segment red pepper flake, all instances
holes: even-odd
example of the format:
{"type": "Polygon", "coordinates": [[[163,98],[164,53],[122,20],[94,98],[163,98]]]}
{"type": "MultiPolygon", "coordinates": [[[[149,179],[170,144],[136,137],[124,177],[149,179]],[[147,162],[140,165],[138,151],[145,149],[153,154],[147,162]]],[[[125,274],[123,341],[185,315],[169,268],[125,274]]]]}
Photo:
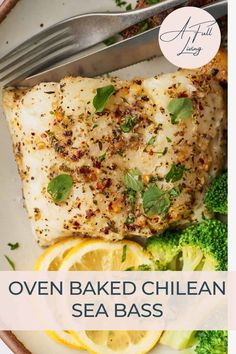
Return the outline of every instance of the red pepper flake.
{"type": "Polygon", "coordinates": [[[199,104],[199,108],[202,112],[203,109],[203,107],[200,101],[199,104]]]}
{"type": "Polygon", "coordinates": [[[95,213],[91,210],[93,209],[90,209],[86,211],[86,219],[88,219],[95,215],[95,213]]]}
{"type": "Polygon", "coordinates": [[[109,227],[105,227],[105,228],[100,229],[100,232],[104,233],[105,235],[109,234],[110,228],[109,227]]]}
{"type": "MultiPolygon", "coordinates": [[[[84,156],[85,152],[86,151],[81,150],[77,150],[79,151],[76,151],[76,153],[72,155],[71,160],[73,161],[77,161],[84,156]]],[[[81,173],[83,173],[82,171],[81,173]]]]}
{"type": "Polygon", "coordinates": [[[81,171],[79,172],[85,175],[89,174],[90,172],[91,174],[91,168],[87,166],[82,166],[79,171],[81,171]]]}
{"type": "Polygon", "coordinates": [[[93,159],[93,167],[100,169],[101,167],[101,161],[93,159]]]}
{"type": "Polygon", "coordinates": [[[184,98],[188,97],[188,94],[186,92],[182,92],[178,94],[178,98],[184,98]]]}
{"type": "Polygon", "coordinates": [[[76,221],[74,221],[73,224],[73,228],[76,229],[80,228],[80,223],[76,221]]]}
{"type": "Polygon", "coordinates": [[[112,184],[112,182],[111,178],[107,178],[109,179],[105,180],[105,188],[109,188],[112,184]]]}

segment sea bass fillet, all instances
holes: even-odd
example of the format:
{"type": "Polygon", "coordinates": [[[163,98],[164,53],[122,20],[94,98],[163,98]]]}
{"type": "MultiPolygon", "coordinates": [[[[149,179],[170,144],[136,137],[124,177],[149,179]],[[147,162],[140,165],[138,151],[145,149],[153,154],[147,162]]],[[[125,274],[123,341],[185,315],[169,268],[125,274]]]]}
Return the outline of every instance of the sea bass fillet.
{"type": "Polygon", "coordinates": [[[3,96],[3,105],[12,136],[15,155],[23,185],[23,192],[26,206],[36,238],[41,245],[53,244],[59,238],[73,235],[105,238],[111,240],[132,236],[148,237],[157,232],[161,232],[171,225],[183,225],[200,218],[203,210],[203,194],[211,178],[221,170],[225,159],[225,144],[226,112],[223,90],[216,80],[193,71],[182,70],[175,73],[166,74],[143,80],[123,81],[117,78],[98,78],[66,77],[58,83],[42,83],[30,89],[5,89],[3,96]]]}

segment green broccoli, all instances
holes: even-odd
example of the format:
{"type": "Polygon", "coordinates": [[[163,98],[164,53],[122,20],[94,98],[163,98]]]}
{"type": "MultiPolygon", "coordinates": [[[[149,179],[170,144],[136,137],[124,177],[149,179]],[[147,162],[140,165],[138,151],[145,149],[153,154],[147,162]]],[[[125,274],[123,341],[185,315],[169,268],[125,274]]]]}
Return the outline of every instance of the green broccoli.
{"type": "MultiPolygon", "coordinates": [[[[163,235],[150,237],[147,242],[147,249],[155,262],[161,266],[166,266],[166,270],[186,270],[190,271],[195,270],[216,270],[223,271],[227,270],[227,225],[219,220],[211,219],[213,220],[205,220],[198,224],[193,225],[187,228],[183,231],[166,231],[163,235]]],[[[196,347],[193,347],[194,340],[197,341],[194,331],[165,331],[160,342],[174,349],[182,349],[189,348],[190,353],[205,354],[209,352],[199,351],[201,347],[200,333],[199,336],[199,340],[196,347]]],[[[223,354],[226,352],[222,352],[213,351],[208,354],[223,354]]]]}
{"type": "Polygon", "coordinates": [[[172,348],[178,350],[183,354],[227,354],[228,342],[228,335],[227,331],[222,331],[218,330],[212,331],[167,331],[161,336],[160,344],[167,345],[172,348]]]}
{"type": "Polygon", "coordinates": [[[221,221],[213,219],[209,220],[205,220],[198,224],[193,225],[185,229],[182,233],[179,231],[167,231],[163,234],[158,236],[154,236],[148,239],[146,247],[156,263],[161,269],[165,268],[171,270],[185,270],[189,271],[196,270],[219,270],[223,271],[227,270],[227,225],[221,221]]]}
{"type": "Polygon", "coordinates": [[[212,220],[205,220],[198,224],[188,227],[183,233],[180,239],[180,248],[182,251],[182,261],[183,263],[182,270],[210,270],[227,271],[227,225],[219,220],[210,219],[212,220]]]}
{"type": "Polygon", "coordinates": [[[200,331],[196,333],[197,344],[195,348],[195,353],[198,354],[227,354],[228,352],[227,348],[228,346],[228,335],[227,331],[221,331],[217,330],[219,331],[200,331]]]}
{"type": "Polygon", "coordinates": [[[228,191],[227,172],[225,172],[220,175],[214,178],[207,191],[205,195],[204,202],[205,205],[208,211],[213,212],[224,214],[227,214],[228,203],[227,198],[228,191]]]}
{"type": "Polygon", "coordinates": [[[168,230],[161,235],[150,237],[147,241],[146,248],[150,253],[156,264],[157,269],[161,270],[166,269],[172,270],[176,270],[177,264],[176,265],[178,255],[180,250],[179,242],[181,234],[181,231],[172,230],[168,230]]]}

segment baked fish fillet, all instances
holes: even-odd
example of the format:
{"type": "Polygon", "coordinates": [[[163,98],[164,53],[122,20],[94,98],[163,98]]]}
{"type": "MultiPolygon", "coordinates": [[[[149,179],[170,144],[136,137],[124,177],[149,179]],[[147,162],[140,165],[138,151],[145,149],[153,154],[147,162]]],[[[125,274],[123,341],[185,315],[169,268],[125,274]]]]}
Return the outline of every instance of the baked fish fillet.
{"type": "MultiPolygon", "coordinates": [[[[171,225],[182,225],[200,218],[203,210],[203,193],[210,180],[223,166],[225,157],[225,137],[226,113],[223,90],[216,80],[193,71],[181,71],[143,80],[125,81],[115,78],[97,78],[67,77],[58,83],[42,83],[30,89],[5,89],[3,96],[3,106],[10,128],[16,159],[23,185],[23,192],[26,206],[36,238],[41,245],[48,245],[63,237],[75,235],[106,238],[112,240],[134,235],[148,237],[157,232],[161,232],[171,225]],[[73,186],[68,189],[66,197],[59,202],[54,199],[48,187],[50,181],[61,174],[73,177],[73,186]],[[98,88],[112,85],[115,91],[105,102],[105,109],[101,112],[96,112],[93,101],[98,88]]],[[[104,91],[100,98],[104,100],[104,91]]]]}

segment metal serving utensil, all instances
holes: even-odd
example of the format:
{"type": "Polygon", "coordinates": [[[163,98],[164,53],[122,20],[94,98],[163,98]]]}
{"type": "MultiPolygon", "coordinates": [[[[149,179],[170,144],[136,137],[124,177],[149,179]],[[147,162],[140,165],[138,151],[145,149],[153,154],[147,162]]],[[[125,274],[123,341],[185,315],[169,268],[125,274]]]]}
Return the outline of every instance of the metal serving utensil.
{"type": "Polygon", "coordinates": [[[156,14],[179,5],[186,3],[186,0],[166,0],[157,4],[141,9],[122,12],[93,13],[80,15],[71,17],[52,26],[27,40],[0,59],[0,82],[12,81],[18,77],[26,77],[34,72],[44,69],[59,62],[112,36],[131,26],[156,14]]]}

